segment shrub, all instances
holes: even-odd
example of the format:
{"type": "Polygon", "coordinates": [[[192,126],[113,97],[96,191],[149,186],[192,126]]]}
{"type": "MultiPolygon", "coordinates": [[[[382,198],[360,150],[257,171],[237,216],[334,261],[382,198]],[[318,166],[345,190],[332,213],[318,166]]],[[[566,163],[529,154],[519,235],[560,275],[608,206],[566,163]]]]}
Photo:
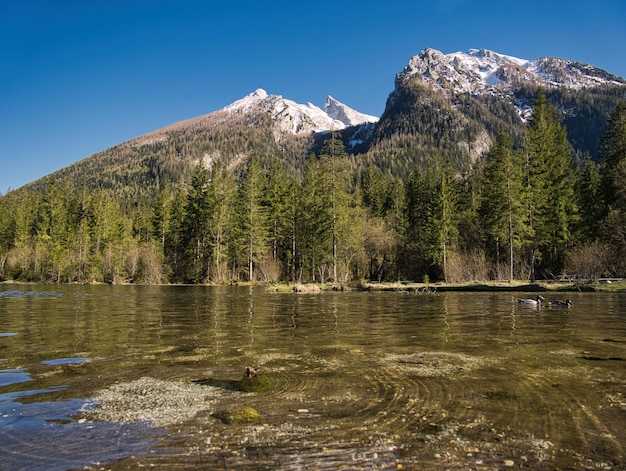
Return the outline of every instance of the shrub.
{"type": "Polygon", "coordinates": [[[567,273],[574,275],[578,278],[596,281],[603,276],[608,276],[612,275],[612,260],[613,258],[610,245],[596,241],[583,245],[579,246],[570,251],[565,260],[565,268],[567,273]]]}

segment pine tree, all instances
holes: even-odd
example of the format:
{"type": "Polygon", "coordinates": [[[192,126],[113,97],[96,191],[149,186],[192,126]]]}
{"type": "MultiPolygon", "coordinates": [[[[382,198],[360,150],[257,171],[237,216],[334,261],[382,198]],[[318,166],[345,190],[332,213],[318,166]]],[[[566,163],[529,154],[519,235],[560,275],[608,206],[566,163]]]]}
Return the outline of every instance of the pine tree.
{"type": "Polygon", "coordinates": [[[10,193],[4,196],[0,196],[0,220],[3,224],[0,224],[0,281],[4,281],[6,276],[5,266],[9,251],[14,247],[16,236],[16,203],[14,194],[10,193]]]}
{"type": "Polygon", "coordinates": [[[340,257],[344,259],[344,264],[348,262],[353,254],[354,241],[359,237],[354,231],[358,228],[354,219],[350,221],[351,207],[351,198],[349,190],[349,176],[347,164],[347,154],[343,143],[338,133],[333,133],[326,142],[321,152],[320,163],[323,190],[322,197],[322,203],[325,207],[325,212],[328,216],[329,231],[331,250],[332,271],[331,275],[333,282],[338,282],[338,265],[340,257]]]}
{"type": "Polygon", "coordinates": [[[171,234],[173,211],[174,192],[169,181],[165,180],[161,185],[152,205],[152,223],[155,234],[160,242],[163,251],[165,250],[166,244],[166,239],[171,234]]]}
{"type": "Polygon", "coordinates": [[[448,255],[456,248],[458,213],[457,208],[458,186],[455,180],[454,171],[451,163],[447,160],[442,167],[436,166],[429,168],[427,172],[427,186],[432,196],[427,207],[427,217],[426,221],[427,235],[427,256],[433,264],[437,265],[441,268],[444,280],[448,282],[448,255]]]}
{"type": "Polygon", "coordinates": [[[234,211],[237,189],[232,177],[225,169],[214,168],[209,188],[210,213],[209,228],[211,239],[211,280],[224,282],[228,280],[228,263],[229,251],[232,241],[236,216],[234,211]]]}
{"type": "Polygon", "coordinates": [[[626,269],[626,264],[624,260],[626,252],[626,103],[620,103],[610,117],[608,126],[601,143],[600,155],[603,160],[601,175],[605,200],[605,217],[602,224],[602,237],[610,243],[616,256],[614,272],[623,274],[626,269]]]}
{"type": "Polygon", "coordinates": [[[425,256],[426,232],[424,224],[427,217],[427,206],[429,197],[424,176],[419,168],[415,168],[408,176],[404,183],[404,200],[401,237],[401,253],[400,257],[401,263],[400,269],[403,274],[410,279],[419,279],[427,274],[428,269],[425,256]]]}
{"type": "Polygon", "coordinates": [[[91,243],[88,213],[91,197],[91,193],[84,185],[77,193],[77,206],[76,210],[77,214],[76,227],[76,267],[74,277],[75,281],[83,281],[87,280],[87,269],[89,260],[91,253],[91,243]]]}
{"type": "Polygon", "coordinates": [[[263,193],[265,186],[265,176],[261,168],[259,157],[252,157],[249,162],[239,190],[238,201],[237,247],[238,259],[245,260],[248,280],[255,280],[254,267],[266,254],[266,246],[269,235],[267,210],[263,205],[263,193]]]}
{"type": "Polygon", "coordinates": [[[295,235],[297,258],[297,267],[300,271],[297,277],[300,282],[303,276],[308,277],[305,273],[310,273],[310,279],[315,281],[317,272],[323,265],[323,254],[328,252],[327,242],[329,229],[328,224],[328,219],[325,214],[322,195],[323,195],[320,172],[320,165],[315,155],[310,155],[304,173],[302,183],[300,187],[295,225],[295,235]]]}
{"type": "Polygon", "coordinates": [[[393,188],[396,183],[393,178],[387,176],[375,166],[369,165],[362,174],[360,190],[364,206],[368,208],[373,216],[382,217],[386,215],[388,211],[393,210],[394,206],[394,195],[393,188]]]}
{"type": "Polygon", "coordinates": [[[601,175],[605,194],[605,201],[607,206],[621,211],[626,213],[626,103],[620,103],[612,114],[610,115],[607,129],[602,139],[600,150],[600,157],[603,163],[601,175]]]}
{"type": "Polygon", "coordinates": [[[272,159],[269,166],[264,193],[263,204],[268,210],[269,246],[272,264],[282,267],[284,274],[289,272],[291,244],[293,209],[292,199],[294,198],[292,182],[287,179],[284,169],[278,159],[272,159]]]}
{"type": "Polygon", "coordinates": [[[547,274],[561,268],[567,247],[571,243],[573,226],[576,222],[577,209],[575,199],[576,176],[572,152],[567,140],[565,127],[561,126],[556,108],[547,101],[544,93],[540,91],[539,96],[533,110],[533,115],[526,130],[524,143],[527,160],[526,191],[527,219],[531,237],[528,249],[530,254],[531,280],[536,279],[536,267],[538,260],[547,274]]]}
{"type": "Polygon", "coordinates": [[[479,212],[481,223],[487,237],[487,245],[493,250],[496,263],[504,260],[504,248],[508,249],[509,280],[514,279],[514,257],[515,249],[519,248],[526,239],[528,233],[524,218],[523,192],[523,157],[513,149],[511,138],[502,131],[497,136],[494,143],[486,156],[486,161],[483,173],[481,186],[483,190],[479,212]]]}
{"type": "Polygon", "coordinates": [[[584,241],[592,241],[597,240],[600,234],[600,226],[602,221],[606,214],[602,184],[599,170],[597,165],[588,154],[584,161],[578,191],[578,199],[581,217],[580,222],[580,231],[583,235],[584,241]]]}
{"type": "Polygon", "coordinates": [[[184,243],[186,236],[183,229],[185,225],[185,207],[187,202],[185,190],[180,186],[173,187],[173,195],[171,205],[171,214],[169,236],[165,236],[165,241],[164,254],[167,267],[171,270],[174,281],[187,281],[184,271],[185,266],[184,257],[184,243]]]}
{"type": "Polygon", "coordinates": [[[185,256],[185,279],[194,282],[201,282],[206,279],[208,268],[208,258],[207,254],[208,236],[209,202],[208,198],[209,172],[201,161],[196,167],[192,179],[191,186],[187,195],[184,211],[184,217],[181,227],[182,233],[181,238],[185,256]]]}
{"type": "Polygon", "coordinates": [[[403,242],[405,253],[403,257],[405,263],[409,263],[407,275],[414,279],[442,276],[446,280],[449,253],[457,248],[458,236],[457,228],[459,213],[457,208],[458,186],[451,163],[447,162],[442,165],[435,158],[424,173],[418,167],[411,173],[405,182],[405,230],[403,242]]]}

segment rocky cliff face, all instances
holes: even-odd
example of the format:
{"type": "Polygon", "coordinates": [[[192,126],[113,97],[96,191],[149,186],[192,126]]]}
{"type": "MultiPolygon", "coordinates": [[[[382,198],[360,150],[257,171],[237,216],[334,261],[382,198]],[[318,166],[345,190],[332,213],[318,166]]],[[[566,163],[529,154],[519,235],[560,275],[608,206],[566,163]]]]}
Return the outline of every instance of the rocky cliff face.
{"type": "Polygon", "coordinates": [[[449,92],[462,93],[490,93],[509,90],[522,83],[534,84],[545,88],[560,87],[579,90],[585,88],[599,87],[605,85],[626,85],[625,80],[593,66],[562,59],[545,57],[534,60],[522,59],[483,49],[470,49],[467,53],[461,52],[445,54],[433,49],[426,49],[410,59],[406,67],[396,77],[396,86],[400,86],[411,78],[418,76],[433,87],[449,92]]]}
{"type": "Polygon", "coordinates": [[[329,96],[323,110],[311,103],[300,104],[279,95],[269,95],[264,89],[257,89],[256,91],[222,109],[231,113],[243,114],[255,112],[265,113],[271,117],[275,128],[281,131],[293,134],[309,134],[343,129],[347,127],[368,123],[376,122],[378,118],[360,113],[329,96]]]}

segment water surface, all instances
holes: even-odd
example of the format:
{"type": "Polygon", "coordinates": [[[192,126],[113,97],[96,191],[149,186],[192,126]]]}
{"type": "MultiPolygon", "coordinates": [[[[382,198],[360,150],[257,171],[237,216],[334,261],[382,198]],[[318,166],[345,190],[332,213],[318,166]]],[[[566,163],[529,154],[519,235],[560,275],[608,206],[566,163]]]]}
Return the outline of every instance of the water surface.
{"type": "Polygon", "coordinates": [[[115,469],[135,469],[140,466],[176,469],[498,469],[515,466],[530,469],[624,469],[626,438],[626,293],[572,293],[573,307],[535,309],[515,302],[523,293],[454,293],[420,294],[376,292],[301,294],[267,293],[263,287],[198,287],[80,286],[0,285],[0,336],[0,452],[11,459],[9,469],[70,469],[102,461],[115,469]],[[85,420],[81,412],[93,406],[90,399],[115,385],[133,384],[142,377],[180,384],[202,385],[216,394],[190,418],[172,423],[125,423],[85,420]],[[233,391],[248,364],[256,367],[271,380],[271,389],[251,394],[233,391]],[[252,406],[261,415],[258,423],[234,424],[222,420],[226,412],[252,406]]]}

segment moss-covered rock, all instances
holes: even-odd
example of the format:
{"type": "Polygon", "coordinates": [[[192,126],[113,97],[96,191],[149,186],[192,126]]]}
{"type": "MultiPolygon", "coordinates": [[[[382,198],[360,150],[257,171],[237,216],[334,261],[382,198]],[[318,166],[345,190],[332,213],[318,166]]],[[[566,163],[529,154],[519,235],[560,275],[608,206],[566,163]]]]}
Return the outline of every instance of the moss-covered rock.
{"type": "Polygon", "coordinates": [[[259,422],[260,418],[260,413],[255,409],[251,407],[245,407],[237,409],[230,411],[225,411],[214,414],[214,417],[218,418],[224,423],[233,425],[240,424],[248,424],[255,423],[259,422]]]}
{"type": "Polygon", "coordinates": [[[245,376],[240,380],[239,385],[239,390],[243,392],[258,392],[267,390],[271,388],[272,384],[271,379],[267,376],[262,374],[258,375],[253,376],[245,376]]]}
{"type": "Polygon", "coordinates": [[[231,423],[239,424],[250,423],[254,423],[260,421],[260,413],[255,409],[251,407],[246,407],[241,409],[234,411],[231,416],[231,423]]]}

